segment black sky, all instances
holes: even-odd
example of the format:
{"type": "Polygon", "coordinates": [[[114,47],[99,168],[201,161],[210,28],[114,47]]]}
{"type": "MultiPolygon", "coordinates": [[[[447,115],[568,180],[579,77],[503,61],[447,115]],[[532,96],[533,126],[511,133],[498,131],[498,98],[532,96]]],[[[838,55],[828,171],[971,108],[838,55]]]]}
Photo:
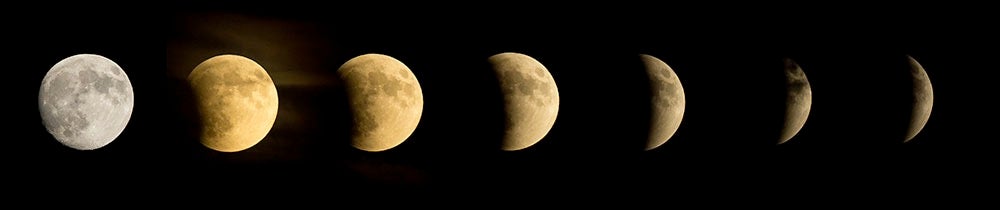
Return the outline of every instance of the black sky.
{"type": "MultiPolygon", "coordinates": [[[[6,17],[11,64],[7,104],[13,115],[4,155],[15,176],[31,179],[64,172],[119,185],[119,175],[139,179],[134,183],[166,187],[175,182],[227,186],[258,185],[287,188],[464,191],[505,189],[576,190],[654,188],[697,196],[717,195],[714,189],[731,193],[768,189],[805,192],[847,190],[875,197],[906,192],[937,193],[923,187],[983,186],[996,182],[985,168],[996,164],[995,144],[987,132],[993,128],[992,73],[996,47],[989,14],[976,7],[945,5],[841,5],[777,7],[773,5],[581,5],[525,8],[501,3],[412,11],[403,6],[387,9],[370,5],[335,5],[333,10],[314,5],[230,6],[223,4],[205,6],[171,5],[157,11],[55,9],[46,11],[49,15],[24,18],[6,17]],[[96,151],[77,151],[61,145],[47,133],[37,112],[38,85],[47,70],[60,59],[80,53],[100,54],[120,64],[131,79],[137,101],[130,123],[116,141],[96,151]],[[239,54],[258,61],[275,80],[280,101],[278,119],[269,135],[254,147],[240,153],[218,153],[197,143],[197,121],[192,119],[184,78],[202,60],[223,53],[239,54]],[[413,70],[423,90],[425,105],[421,121],[413,135],[400,146],[385,152],[371,153],[353,149],[346,138],[350,121],[334,73],[343,62],[366,53],[381,53],[397,58],[413,70]],[[500,152],[497,141],[503,124],[501,99],[486,58],[501,52],[518,52],[534,57],[547,67],[557,82],[561,101],[558,119],[549,134],[539,143],[520,152],[500,152]],[[641,151],[648,127],[649,87],[637,55],[641,53],[652,55],[672,66],[686,90],[687,108],[679,131],[656,151],[641,151]],[[774,145],[782,126],[784,91],[782,58],[795,59],[811,81],[814,97],[812,112],[801,132],[785,145],[774,145]],[[919,61],[931,76],[935,97],[933,112],[924,130],[910,143],[902,144],[910,108],[907,54],[919,61]]],[[[76,183],[72,178],[61,178],[56,185],[76,183]]]]}

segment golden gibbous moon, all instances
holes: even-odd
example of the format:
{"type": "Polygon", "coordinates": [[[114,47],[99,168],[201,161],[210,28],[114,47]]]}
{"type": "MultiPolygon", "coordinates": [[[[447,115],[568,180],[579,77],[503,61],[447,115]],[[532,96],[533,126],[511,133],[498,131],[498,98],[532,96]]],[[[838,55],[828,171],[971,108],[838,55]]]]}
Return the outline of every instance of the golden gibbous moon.
{"type": "Polygon", "coordinates": [[[908,130],[904,143],[911,140],[921,131],[928,121],[932,110],[933,102],[933,89],[928,75],[924,68],[913,58],[908,56],[910,67],[911,65],[911,70],[913,90],[913,108],[908,130]]]}
{"type": "Polygon", "coordinates": [[[373,152],[388,150],[401,144],[414,132],[420,120],[424,103],[421,88],[415,76],[408,67],[398,60],[389,56],[378,54],[365,54],[351,59],[345,63],[338,69],[338,73],[345,86],[353,117],[354,124],[352,138],[352,145],[357,149],[373,152]]]}
{"type": "Polygon", "coordinates": [[[550,131],[557,117],[559,106],[559,95],[555,81],[551,74],[540,62],[529,56],[523,54],[506,52],[494,55],[488,58],[497,77],[503,94],[506,117],[505,131],[501,148],[507,151],[513,151],[527,148],[537,143],[550,131]]]}
{"type": "Polygon", "coordinates": [[[799,65],[790,59],[786,58],[784,62],[785,67],[784,71],[786,80],[786,88],[787,93],[784,123],[778,144],[782,144],[788,141],[798,133],[804,125],[808,118],[811,109],[812,97],[811,86],[804,72],[799,65]]]}
{"type": "Polygon", "coordinates": [[[195,67],[188,77],[202,125],[202,130],[200,140],[203,145],[211,149],[223,152],[235,152],[244,150],[253,146],[259,142],[267,135],[274,123],[278,112],[278,97],[276,88],[272,80],[263,67],[252,60],[238,55],[220,55],[207,59],[195,67]]]}
{"type": "Polygon", "coordinates": [[[650,86],[652,93],[651,99],[652,112],[650,124],[650,134],[646,145],[645,150],[651,150],[660,146],[670,139],[678,129],[684,114],[686,100],[684,90],[678,77],[672,69],[663,61],[655,57],[640,53],[640,57],[650,81],[650,86]]]}

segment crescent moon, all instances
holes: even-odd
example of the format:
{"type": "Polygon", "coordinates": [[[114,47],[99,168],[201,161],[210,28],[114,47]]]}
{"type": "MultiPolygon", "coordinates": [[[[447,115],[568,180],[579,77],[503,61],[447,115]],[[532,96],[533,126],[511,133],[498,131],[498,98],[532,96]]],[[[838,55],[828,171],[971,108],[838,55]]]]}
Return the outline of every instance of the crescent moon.
{"type": "Polygon", "coordinates": [[[236,55],[219,55],[206,60],[194,68],[188,78],[197,103],[197,109],[201,118],[202,126],[201,143],[211,149],[223,152],[235,152],[245,150],[259,143],[269,132],[275,121],[278,110],[278,97],[276,87],[264,68],[251,59],[236,55]]]}
{"type": "Polygon", "coordinates": [[[909,61],[911,68],[913,91],[913,108],[908,131],[904,143],[911,140],[921,131],[928,121],[932,111],[933,101],[933,89],[928,74],[920,64],[912,57],[908,56],[909,61]]]}
{"type": "Polygon", "coordinates": [[[786,108],[784,124],[778,144],[785,143],[795,136],[801,129],[807,120],[810,112],[812,101],[812,96],[811,87],[806,75],[799,65],[792,60],[785,58],[785,74],[787,89],[786,108]]]}
{"type": "Polygon", "coordinates": [[[686,99],[683,87],[679,79],[673,70],[663,61],[655,57],[644,54],[640,54],[640,58],[644,65],[645,69],[650,81],[650,86],[652,93],[651,105],[652,109],[650,133],[645,150],[651,150],[660,146],[670,139],[678,129],[684,115],[686,99]]]}
{"type": "Polygon", "coordinates": [[[414,132],[420,120],[424,103],[421,88],[415,76],[409,68],[398,60],[389,56],[378,54],[365,54],[351,59],[346,62],[338,69],[338,73],[345,84],[355,124],[353,128],[352,145],[356,148],[366,151],[374,152],[388,150],[401,144],[414,132]]]}
{"type": "Polygon", "coordinates": [[[550,131],[557,117],[559,106],[559,97],[557,87],[554,79],[547,69],[539,62],[531,57],[523,54],[507,52],[494,55],[488,58],[500,82],[504,99],[506,118],[505,134],[503,138],[502,149],[508,151],[512,151],[524,149],[537,143],[550,131]]]}

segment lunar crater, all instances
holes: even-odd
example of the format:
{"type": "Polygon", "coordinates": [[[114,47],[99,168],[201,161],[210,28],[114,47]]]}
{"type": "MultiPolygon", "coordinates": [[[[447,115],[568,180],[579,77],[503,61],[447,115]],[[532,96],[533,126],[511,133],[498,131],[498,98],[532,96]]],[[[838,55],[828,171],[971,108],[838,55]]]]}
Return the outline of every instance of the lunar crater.
{"type": "Polygon", "coordinates": [[[188,78],[198,104],[198,109],[202,122],[202,130],[201,143],[211,149],[224,152],[233,152],[245,150],[259,143],[269,132],[277,116],[278,104],[278,94],[273,82],[262,67],[254,61],[244,57],[235,55],[220,55],[208,59],[196,66],[188,78]]]}
{"type": "Polygon", "coordinates": [[[921,131],[928,121],[932,111],[933,103],[933,90],[929,76],[926,71],[914,58],[908,57],[911,68],[913,102],[913,108],[908,131],[904,142],[907,142],[913,139],[921,131]]]}
{"type": "Polygon", "coordinates": [[[344,82],[354,120],[352,143],[356,148],[367,151],[382,151],[395,147],[407,139],[415,129],[422,111],[423,101],[418,81],[409,69],[401,62],[391,57],[378,54],[366,54],[351,59],[343,64],[338,70],[340,77],[344,82]]]}
{"type": "Polygon", "coordinates": [[[785,68],[784,73],[786,81],[786,92],[785,117],[778,144],[785,143],[795,136],[801,130],[808,118],[811,109],[812,97],[811,87],[805,73],[797,63],[790,59],[785,59],[785,68]]]}
{"type": "Polygon", "coordinates": [[[667,64],[655,57],[644,54],[640,54],[640,59],[644,67],[650,82],[651,100],[651,109],[649,137],[646,142],[646,150],[651,150],[656,148],[663,144],[671,138],[678,129],[683,117],[686,101],[683,88],[679,79],[673,71],[667,64]]]}
{"type": "Polygon", "coordinates": [[[501,149],[510,151],[524,149],[537,143],[547,134],[554,124],[558,111],[558,93],[555,82],[548,70],[538,61],[526,55],[515,53],[501,53],[488,58],[499,81],[505,104],[504,109],[507,115],[505,133],[501,149]]]}
{"type": "Polygon", "coordinates": [[[133,95],[130,82],[120,67],[112,61],[102,56],[89,54],[81,54],[69,57],[59,62],[50,69],[43,80],[39,95],[39,107],[43,122],[47,129],[58,141],[71,148],[82,150],[90,150],[100,148],[110,143],[123,131],[130,118],[133,104],[133,95]]]}

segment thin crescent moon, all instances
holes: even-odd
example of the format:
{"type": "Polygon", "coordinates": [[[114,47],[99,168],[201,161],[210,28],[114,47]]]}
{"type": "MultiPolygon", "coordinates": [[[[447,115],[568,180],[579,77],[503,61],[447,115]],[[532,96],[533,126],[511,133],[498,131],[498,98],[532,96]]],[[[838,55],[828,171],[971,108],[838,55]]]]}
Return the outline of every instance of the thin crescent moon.
{"type": "Polygon", "coordinates": [[[652,112],[650,126],[650,133],[645,150],[651,150],[656,148],[667,142],[678,129],[684,114],[686,100],[684,90],[678,76],[675,73],[666,63],[655,57],[644,54],[640,54],[640,58],[644,65],[645,69],[650,81],[650,86],[652,93],[652,112]]]}
{"type": "Polygon", "coordinates": [[[911,140],[921,131],[928,121],[932,110],[933,102],[933,89],[928,74],[920,64],[912,57],[908,56],[909,62],[911,66],[911,72],[913,83],[913,108],[908,131],[904,143],[911,140]]]}
{"type": "Polygon", "coordinates": [[[784,124],[778,144],[782,144],[788,141],[798,133],[804,125],[808,118],[810,112],[812,101],[812,97],[811,86],[804,72],[799,65],[790,59],[785,58],[785,74],[787,89],[786,108],[784,124]]]}

